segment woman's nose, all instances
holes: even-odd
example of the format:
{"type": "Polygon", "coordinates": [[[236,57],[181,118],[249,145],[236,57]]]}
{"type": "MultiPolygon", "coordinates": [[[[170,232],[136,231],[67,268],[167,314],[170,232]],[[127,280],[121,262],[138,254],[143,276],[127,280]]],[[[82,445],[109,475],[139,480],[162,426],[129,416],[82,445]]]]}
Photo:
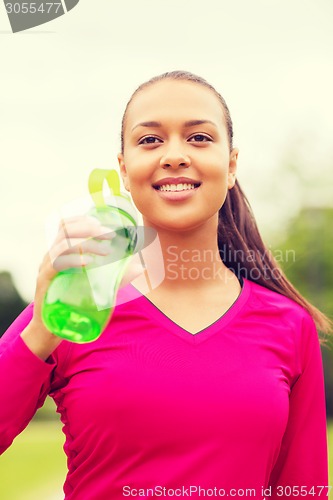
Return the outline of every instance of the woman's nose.
{"type": "Polygon", "coordinates": [[[162,157],[161,156],[160,165],[164,168],[169,168],[169,167],[173,168],[186,167],[190,166],[191,161],[188,155],[182,150],[181,145],[170,145],[168,149],[162,157]]]}

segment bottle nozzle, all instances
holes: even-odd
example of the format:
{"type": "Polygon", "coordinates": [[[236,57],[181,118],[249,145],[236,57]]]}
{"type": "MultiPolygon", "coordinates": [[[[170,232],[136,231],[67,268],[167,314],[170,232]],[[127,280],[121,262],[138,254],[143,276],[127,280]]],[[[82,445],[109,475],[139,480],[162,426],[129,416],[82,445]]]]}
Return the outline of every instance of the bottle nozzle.
{"type": "Polygon", "coordinates": [[[101,208],[106,207],[106,203],[104,199],[103,192],[103,184],[106,180],[113,196],[122,196],[120,189],[120,181],[119,176],[117,171],[113,169],[94,169],[90,174],[88,182],[88,187],[96,208],[101,208]]]}

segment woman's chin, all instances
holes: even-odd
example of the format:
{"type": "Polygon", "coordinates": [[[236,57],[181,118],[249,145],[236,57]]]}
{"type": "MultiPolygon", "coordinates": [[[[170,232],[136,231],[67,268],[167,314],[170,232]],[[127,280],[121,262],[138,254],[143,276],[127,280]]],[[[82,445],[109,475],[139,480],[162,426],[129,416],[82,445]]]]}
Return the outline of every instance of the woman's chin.
{"type": "Polygon", "coordinates": [[[202,228],[204,231],[207,227],[207,225],[212,226],[213,224],[215,232],[217,231],[218,218],[218,214],[205,220],[193,217],[193,213],[192,215],[187,217],[183,216],[176,217],[171,220],[169,217],[158,219],[153,220],[143,217],[143,221],[145,226],[153,227],[157,231],[168,231],[176,233],[183,233],[188,231],[191,232],[198,229],[202,228]]]}

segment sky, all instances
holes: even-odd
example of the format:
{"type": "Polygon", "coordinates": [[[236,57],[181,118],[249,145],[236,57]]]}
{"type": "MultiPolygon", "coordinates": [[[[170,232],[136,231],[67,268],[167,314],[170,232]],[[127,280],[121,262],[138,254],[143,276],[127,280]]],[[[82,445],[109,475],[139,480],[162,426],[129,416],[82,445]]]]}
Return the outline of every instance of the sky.
{"type": "Polygon", "coordinates": [[[91,169],[117,167],[122,113],[131,94],[139,84],[157,74],[177,69],[189,70],[205,78],[224,96],[230,109],[235,131],[235,145],[240,149],[238,178],[251,203],[260,228],[269,246],[304,204],[325,206],[333,204],[331,167],[333,160],[332,130],[333,46],[332,13],[333,3],[329,0],[208,0],[204,2],[181,0],[121,0],[81,0],[73,10],[53,21],[29,30],[12,34],[4,6],[0,5],[0,53],[1,57],[0,100],[0,227],[1,231],[0,270],[10,270],[20,292],[26,300],[32,300],[39,265],[48,248],[46,233],[51,215],[73,200],[87,196],[87,181],[91,169]]]}

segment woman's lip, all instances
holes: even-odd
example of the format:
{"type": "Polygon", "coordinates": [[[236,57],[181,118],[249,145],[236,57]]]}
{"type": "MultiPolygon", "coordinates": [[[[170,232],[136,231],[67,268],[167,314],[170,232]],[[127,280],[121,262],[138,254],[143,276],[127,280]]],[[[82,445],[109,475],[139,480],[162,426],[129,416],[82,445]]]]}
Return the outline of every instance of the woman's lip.
{"type": "Polygon", "coordinates": [[[153,184],[153,187],[157,187],[168,184],[172,185],[173,184],[187,184],[200,185],[201,183],[200,181],[196,180],[186,177],[166,177],[168,178],[163,178],[153,184]]]}
{"type": "Polygon", "coordinates": [[[201,186],[199,186],[192,189],[183,190],[179,191],[164,191],[156,189],[153,190],[163,199],[171,201],[182,201],[187,199],[193,196],[200,187],[201,186]]]}

